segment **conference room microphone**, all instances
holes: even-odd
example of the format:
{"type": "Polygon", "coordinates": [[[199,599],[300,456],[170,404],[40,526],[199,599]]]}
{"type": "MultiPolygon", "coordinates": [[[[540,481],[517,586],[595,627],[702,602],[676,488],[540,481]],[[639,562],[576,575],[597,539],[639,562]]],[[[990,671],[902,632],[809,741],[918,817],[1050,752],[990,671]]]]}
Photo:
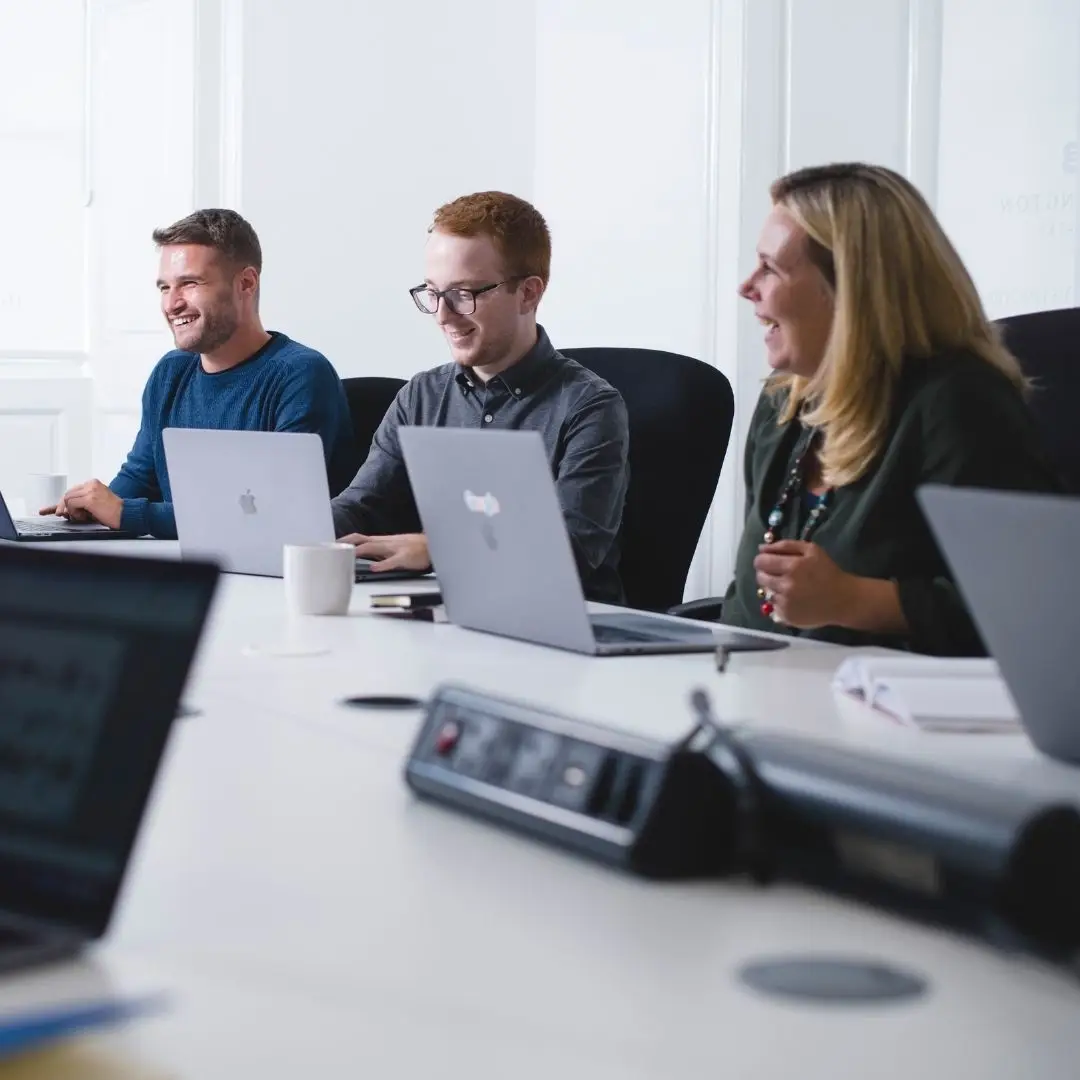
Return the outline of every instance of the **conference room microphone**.
{"type": "MultiPolygon", "coordinates": [[[[792,879],[919,919],[952,927],[1005,947],[1030,951],[1057,962],[1076,966],[1080,950],[1080,814],[1076,807],[987,780],[961,776],[927,765],[777,732],[727,728],[727,736],[705,748],[728,786],[751,786],[753,796],[735,804],[757,819],[749,831],[753,861],[739,857],[735,863],[763,880],[792,879]],[[728,744],[738,746],[742,764],[733,771],[728,744]]],[[[694,710],[719,729],[704,691],[694,691],[694,710]]],[[[746,822],[734,834],[748,834],[746,822]]]]}
{"type": "Polygon", "coordinates": [[[405,766],[405,780],[414,793],[606,864],[649,878],[719,877],[745,873],[762,884],[779,879],[793,880],[1069,962],[1080,943],[1080,812],[1001,785],[953,775],[926,766],[786,734],[741,728],[716,719],[704,689],[690,695],[695,724],[685,737],[672,744],[451,685],[443,685],[432,696],[405,766]]]}

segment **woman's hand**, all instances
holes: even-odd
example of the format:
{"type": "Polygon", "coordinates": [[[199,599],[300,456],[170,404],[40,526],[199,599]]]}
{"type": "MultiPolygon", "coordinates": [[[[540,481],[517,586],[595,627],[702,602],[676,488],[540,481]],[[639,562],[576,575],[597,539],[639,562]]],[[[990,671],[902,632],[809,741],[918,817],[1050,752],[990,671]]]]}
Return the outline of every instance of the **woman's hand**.
{"type": "Polygon", "coordinates": [[[761,546],[754,562],[759,587],[765,590],[765,601],[773,606],[773,619],[802,630],[828,625],[843,625],[846,612],[852,605],[858,578],[841,570],[822,548],[810,542],[791,540],[783,540],[761,546]]]}
{"type": "Polygon", "coordinates": [[[773,620],[800,629],[811,629],[830,625],[868,632],[887,634],[905,634],[909,629],[900,602],[898,587],[894,581],[857,576],[841,570],[826,552],[813,542],[784,540],[761,546],[754,563],[758,584],[765,592],[765,602],[771,604],[773,620]]]}

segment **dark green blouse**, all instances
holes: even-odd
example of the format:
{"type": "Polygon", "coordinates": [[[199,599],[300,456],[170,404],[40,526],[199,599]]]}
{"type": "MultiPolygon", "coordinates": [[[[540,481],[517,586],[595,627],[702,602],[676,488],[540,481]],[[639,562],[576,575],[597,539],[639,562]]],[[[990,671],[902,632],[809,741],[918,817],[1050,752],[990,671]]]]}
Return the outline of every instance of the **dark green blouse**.
{"type": "MultiPolygon", "coordinates": [[[[784,398],[764,388],[752,420],[745,450],[746,522],[736,558],[735,577],[724,600],[723,621],[732,625],[784,632],[847,645],[883,645],[939,655],[985,655],[985,649],[915,499],[916,488],[926,483],[1011,490],[1058,492],[1061,484],[1046,455],[1031,412],[1014,385],[985,361],[965,353],[923,360],[908,360],[898,384],[889,434],[881,457],[859,481],[836,490],[826,517],[811,536],[843,570],[860,576],[895,580],[910,633],[903,637],[869,634],[834,626],[802,631],[774,623],[761,614],[753,563],[787,470],[791,469],[802,426],[799,420],[777,425],[784,398]]],[[[777,538],[794,538],[806,517],[789,511],[777,538]]]]}

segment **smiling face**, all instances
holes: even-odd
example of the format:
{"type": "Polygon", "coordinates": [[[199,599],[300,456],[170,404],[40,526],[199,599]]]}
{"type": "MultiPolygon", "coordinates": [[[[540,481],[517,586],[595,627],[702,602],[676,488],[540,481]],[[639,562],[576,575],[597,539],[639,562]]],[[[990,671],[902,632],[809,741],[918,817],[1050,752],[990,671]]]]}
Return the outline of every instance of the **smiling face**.
{"type": "Polygon", "coordinates": [[[809,378],[815,374],[823,358],[831,330],[835,305],[834,291],[816,263],[811,259],[809,237],[788,211],[775,205],[763,225],[758,246],[758,265],[738,290],[740,295],[752,302],[755,314],[765,327],[765,341],[769,365],[773,370],[809,378]]]}
{"type": "Polygon", "coordinates": [[[259,275],[252,267],[238,269],[231,267],[213,247],[196,244],[176,244],[161,247],[158,282],[162,311],[172,331],[176,348],[202,354],[212,353],[228,342],[237,331],[253,303],[259,275]]]}
{"type": "MultiPolygon", "coordinates": [[[[538,278],[532,277],[517,281],[511,281],[476,297],[475,311],[468,315],[455,314],[443,299],[434,316],[448,343],[454,361],[462,366],[475,369],[483,376],[485,370],[497,371],[521,358],[536,341],[535,310],[544,286],[538,278]]],[[[460,236],[435,229],[429,235],[425,250],[425,283],[437,291],[453,288],[476,289],[506,281],[507,273],[504,262],[491,237],[486,235],[460,236]]]]}

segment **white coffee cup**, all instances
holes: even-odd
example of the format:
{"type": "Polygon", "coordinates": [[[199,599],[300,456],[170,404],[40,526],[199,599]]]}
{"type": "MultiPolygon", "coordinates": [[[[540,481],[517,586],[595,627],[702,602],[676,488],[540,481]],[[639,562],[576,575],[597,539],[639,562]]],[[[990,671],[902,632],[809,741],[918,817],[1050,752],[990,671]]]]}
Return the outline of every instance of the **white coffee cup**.
{"type": "Polygon", "coordinates": [[[285,545],[283,556],[284,585],[288,610],[297,615],[345,615],[348,610],[355,577],[355,546],[345,543],[329,542],[315,545],[285,545]]]}
{"type": "Polygon", "coordinates": [[[32,473],[27,475],[24,485],[24,497],[27,516],[37,515],[39,510],[57,505],[68,488],[66,474],[41,473],[32,473]]]}

